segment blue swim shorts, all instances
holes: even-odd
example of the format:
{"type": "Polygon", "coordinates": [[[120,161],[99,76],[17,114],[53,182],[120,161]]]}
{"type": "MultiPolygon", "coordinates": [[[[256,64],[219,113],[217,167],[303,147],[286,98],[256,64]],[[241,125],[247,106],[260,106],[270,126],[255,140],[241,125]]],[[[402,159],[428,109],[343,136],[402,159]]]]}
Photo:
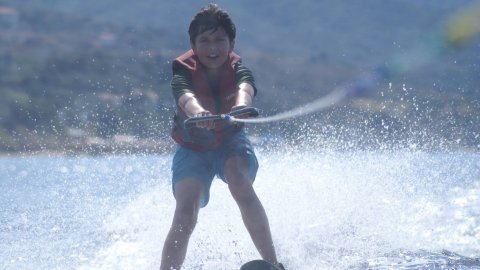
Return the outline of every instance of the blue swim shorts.
{"type": "Polygon", "coordinates": [[[209,191],[213,180],[215,176],[225,181],[224,176],[224,171],[225,161],[232,156],[246,156],[249,160],[249,177],[253,184],[258,168],[258,162],[254,152],[253,147],[244,130],[240,130],[225,141],[223,145],[218,148],[204,152],[194,150],[181,145],[177,145],[172,164],[172,188],[174,196],[175,194],[175,184],[185,178],[193,178],[201,182],[204,187],[204,195],[200,203],[200,207],[205,207],[209,200],[209,191]]]}

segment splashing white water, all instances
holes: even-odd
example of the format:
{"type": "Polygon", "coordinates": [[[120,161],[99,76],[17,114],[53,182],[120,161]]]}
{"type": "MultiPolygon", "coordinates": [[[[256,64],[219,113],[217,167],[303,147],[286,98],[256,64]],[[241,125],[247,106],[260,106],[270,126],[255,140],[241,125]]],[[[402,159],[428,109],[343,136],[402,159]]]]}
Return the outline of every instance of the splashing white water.
{"type": "MultiPolygon", "coordinates": [[[[403,152],[391,153],[358,152],[354,153],[282,153],[260,152],[259,156],[261,167],[255,187],[267,210],[280,259],[291,269],[343,269],[355,267],[362,269],[369,267],[405,266],[413,262],[425,265],[431,260],[431,253],[421,253],[423,249],[431,252],[447,250],[470,256],[480,256],[480,223],[476,218],[480,213],[480,181],[477,155],[432,154],[403,152]],[[410,254],[409,259],[404,257],[402,250],[410,254]]],[[[102,229],[111,237],[112,243],[97,251],[94,258],[76,269],[158,269],[162,245],[171,221],[174,203],[169,185],[164,183],[142,194],[107,218],[102,229]]],[[[240,264],[259,257],[243,225],[236,206],[223,182],[215,181],[212,190],[210,204],[200,212],[199,221],[191,240],[184,269],[238,269],[240,264]]]]}

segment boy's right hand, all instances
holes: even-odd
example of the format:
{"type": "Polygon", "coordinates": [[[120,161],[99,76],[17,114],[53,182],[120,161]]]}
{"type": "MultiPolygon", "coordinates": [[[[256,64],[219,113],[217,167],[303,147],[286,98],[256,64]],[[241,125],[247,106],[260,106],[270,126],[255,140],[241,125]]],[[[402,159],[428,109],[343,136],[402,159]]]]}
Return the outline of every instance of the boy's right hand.
{"type": "MultiPolygon", "coordinates": [[[[200,121],[196,123],[196,127],[201,128],[210,129],[214,129],[215,127],[215,122],[212,120],[208,120],[204,121],[200,121]]],[[[210,111],[204,110],[206,111],[203,111],[194,115],[194,117],[199,117],[208,116],[212,115],[210,111]]]]}

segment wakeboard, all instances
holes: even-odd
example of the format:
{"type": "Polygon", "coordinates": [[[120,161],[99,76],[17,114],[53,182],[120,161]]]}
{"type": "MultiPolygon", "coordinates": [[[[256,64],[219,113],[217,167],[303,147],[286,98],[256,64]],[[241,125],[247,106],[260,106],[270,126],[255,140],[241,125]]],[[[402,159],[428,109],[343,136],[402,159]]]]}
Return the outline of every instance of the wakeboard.
{"type": "Polygon", "coordinates": [[[240,269],[241,270],[282,270],[282,269],[266,261],[262,260],[253,260],[242,265],[240,269]]]}

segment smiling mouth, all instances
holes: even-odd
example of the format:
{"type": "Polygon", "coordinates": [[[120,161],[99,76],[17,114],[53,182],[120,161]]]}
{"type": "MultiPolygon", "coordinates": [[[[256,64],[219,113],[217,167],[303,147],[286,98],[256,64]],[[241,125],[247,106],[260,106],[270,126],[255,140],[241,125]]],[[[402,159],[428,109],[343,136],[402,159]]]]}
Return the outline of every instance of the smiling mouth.
{"type": "Polygon", "coordinates": [[[219,56],[216,54],[211,54],[207,56],[208,58],[213,59],[217,58],[219,56]]]}

